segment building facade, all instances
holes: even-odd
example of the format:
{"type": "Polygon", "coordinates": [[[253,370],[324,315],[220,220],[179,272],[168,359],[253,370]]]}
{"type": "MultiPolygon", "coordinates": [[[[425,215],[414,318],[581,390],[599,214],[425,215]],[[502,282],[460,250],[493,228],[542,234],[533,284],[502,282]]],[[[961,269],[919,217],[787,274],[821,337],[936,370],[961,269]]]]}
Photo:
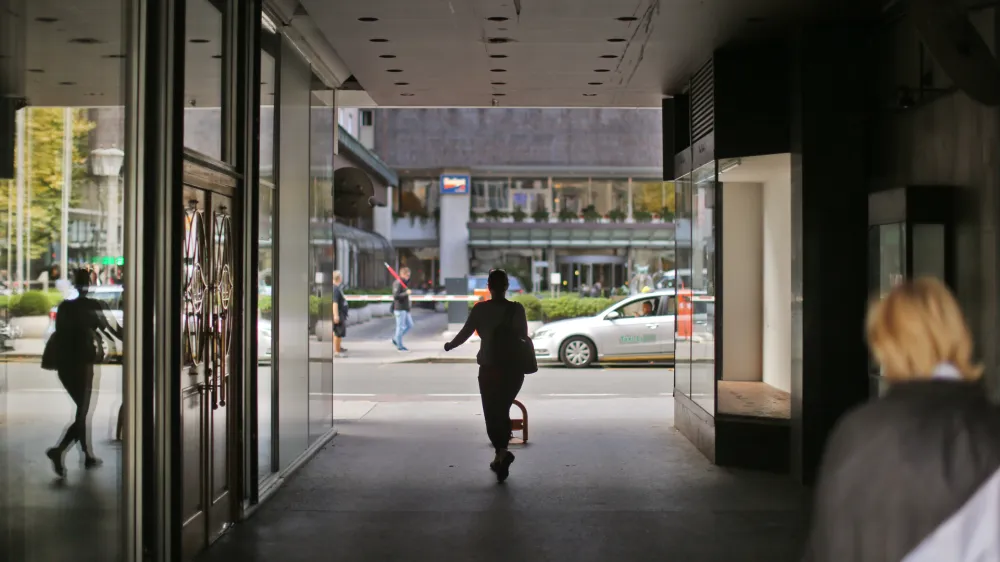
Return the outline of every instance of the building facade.
{"type": "Polygon", "coordinates": [[[446,278],[487,273],[490,268],[502,266],[519,278],[527,291],[590,291],[596,284],[602,291],[627,290],[638,269],[661,275],[673,268],[674,238],[671,234],[675,212],[673,184],[662,180],[662,117],[659,109],[382,109],[374,111],[375,148],[401,176],[388,208],[381,210],[380,232],[392,240],[401,262],[410,266],[424,286],[439,288],[446,278]]]}

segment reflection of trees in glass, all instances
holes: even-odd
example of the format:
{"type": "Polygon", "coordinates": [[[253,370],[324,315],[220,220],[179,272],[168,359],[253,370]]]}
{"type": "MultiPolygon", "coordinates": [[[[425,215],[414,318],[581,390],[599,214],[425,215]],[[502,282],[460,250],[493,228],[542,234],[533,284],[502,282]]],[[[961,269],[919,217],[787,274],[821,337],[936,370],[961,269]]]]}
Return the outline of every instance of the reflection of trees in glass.
{"type": "Polygon", "coordinates": [[[676,212],[674,187],[673,182],[651,181],[646,182],[633,180],[633,207],[635,211],[639,211],[664,215],[667,210],[671,218],[676,212]]]}
{"type": "MultiPolygon", "coordinates": [[[[29,230],[31,246],[24,249],[30,259],[37,259],[49,253],[52,244],[58,243],[61,232],[62,193],[64,180],[63,159],[64,125],[64,108],[30,108],[26,113],[25,165],[27,169],[25,192],[25,210],[29,217],[25,217],[29,230]]],[[[72,134],[73,138],[72,172],[74,187],[87,179],[86,163],[89,152],[89,133],[96,125],[87,118],[87,110],[73,110],[72,134]]],[[[16,210],[16,195],[15,184],[11,180],[9,189],[0,190],[0,209],[7,209],[9,205],[16,210]]],[[[71,194],[71,208],[81,200],[81,189],[72,189],[71,194]]]]}

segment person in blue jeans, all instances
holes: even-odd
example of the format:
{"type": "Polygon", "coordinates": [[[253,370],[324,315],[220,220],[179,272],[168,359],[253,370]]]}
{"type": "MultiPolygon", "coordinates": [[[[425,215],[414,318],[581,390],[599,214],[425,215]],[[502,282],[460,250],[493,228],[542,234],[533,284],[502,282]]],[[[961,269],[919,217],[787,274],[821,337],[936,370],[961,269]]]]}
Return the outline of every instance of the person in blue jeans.
{"type": "Polygon", "coordinates": [[[410,312],[411,308],[410,300],[411,290],[406,287],[405,282],[410,279],[410,270],[406,267],[402,267],[399,272],[402,283],[398,279],[393,285],[393,312],[395,319],[395,332],[392,342],[400,352],[404,352],[409,351],[403,343],[403,337],[413,326],[413,320],[410,312]]]}

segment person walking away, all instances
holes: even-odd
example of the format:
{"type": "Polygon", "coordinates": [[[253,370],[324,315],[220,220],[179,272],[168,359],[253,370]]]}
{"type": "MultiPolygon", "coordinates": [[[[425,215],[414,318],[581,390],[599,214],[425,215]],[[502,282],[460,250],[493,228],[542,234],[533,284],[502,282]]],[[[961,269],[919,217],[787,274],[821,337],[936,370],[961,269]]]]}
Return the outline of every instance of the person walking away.
{"type": "Polygon", "coordinates": [[[393,312],[395,319],[395,331],[392,342],[400,352],[410,351],[404,346],[403,337],[413,326],[410,298],[412,291],[406,287],[406,283],[410,278],[410,269],[406,267],[402,267],[399,272],[400,280],[394,281],[392,289],[394,298],[393,305],[393,312]]]}
{"type": "Polygon", "coordinates": [[[464,344],[473,333],[478,332],[481,339],[481,346],[477,356],[479,367],[479,385],[487,433],[495,451],[495,456],[489,467],[495,473],[498,482],[502,483],[509,477],[509,468],[516,458],[508,449],[511,432],[510,410],[524,382],[525,376],[511,365],[509,358],[494,356],[492,352],[498,330],[509,329],[515,336],[528,337],[526,314],[522,304],[505,299],[510,280],[504,270],[492,270],[488,277],[488,286],[491,296],[490,300],[477,303],[472,309],[465,324],[453,340],[444,344],[445,352],[464,344]]]}
{"type": "Polygon", "coordinates": [[[333,286],[333,300],[332,304],[333,326],[334,357],[339,358],[347,358],[346,349],[342,347],[342,341],[346,334],[346,325],[349,312],[349,306],[342,288],[342,274],[338,269],[332,272],[331,278],[333,286]]]}
{"type": "Polygon", "coordinates": [[[45,451],[55,472],[61,479],[67,475],[63,457],[66,451],[74,442],[79,443],[84,456],[84,466],[88,469],[100,466],[101,460],[95,456],[91,446],[88,426],[94,376],[94,364],[103,360],[104,353],[103,346],[104,335],[112,336],[121,341],[122,331],[120,326],[111,327],[102,304],[88,296],[92,276],[90,272],[81,269],[75,272],[73,281],[78,293],[78,298],[63,301],[57,308],[55,330],[52,336],[55,340],[46,344],[56,346],[54,357],[59,380],[76,405],[76,411],[73,422],[69,425],[58,445],[45,451]]]}
{"type": "Polygon", "coordinates": [[[866,339],[890,387],[881,399],[864,404],[842,418],[831,434],[821,466],[805,560],[812,562],[964,562],[1000,560],[1000,453],[1000,408],[989,401],[981,379],[982,367],[973,362],[973,339],[955,298],[939,280],[926,278],[899,285],[869,308],[866,339]]]}

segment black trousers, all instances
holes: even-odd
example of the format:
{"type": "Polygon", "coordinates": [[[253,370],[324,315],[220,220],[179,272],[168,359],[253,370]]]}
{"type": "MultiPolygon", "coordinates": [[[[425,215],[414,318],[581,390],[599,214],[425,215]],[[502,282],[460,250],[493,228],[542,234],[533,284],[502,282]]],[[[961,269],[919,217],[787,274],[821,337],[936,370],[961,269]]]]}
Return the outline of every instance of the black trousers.
{"type": "Polygon", "coordinates": [[[79,443],[81,448],[85,454],[90,455],[91,451],[89,443],[89,429],[87,425],[91,403],[94,374],[94,365],[90,363],[83,363],[75,365],[63,367],[58,370],[58,374],[60,381],[76,405],[74,420],[66,430],[58,448],[64,450],[70,446],[75,441],[79,443]]]}
{"type": "Polygon", "coordinates": [[[509,443],[511,432],[510,410],[523,384],[525,378],[524,374],[515,374],[493,367],[480,366],[478,379],[487,433],[492,444],[496,450],[506,450],[509,443]]]}

